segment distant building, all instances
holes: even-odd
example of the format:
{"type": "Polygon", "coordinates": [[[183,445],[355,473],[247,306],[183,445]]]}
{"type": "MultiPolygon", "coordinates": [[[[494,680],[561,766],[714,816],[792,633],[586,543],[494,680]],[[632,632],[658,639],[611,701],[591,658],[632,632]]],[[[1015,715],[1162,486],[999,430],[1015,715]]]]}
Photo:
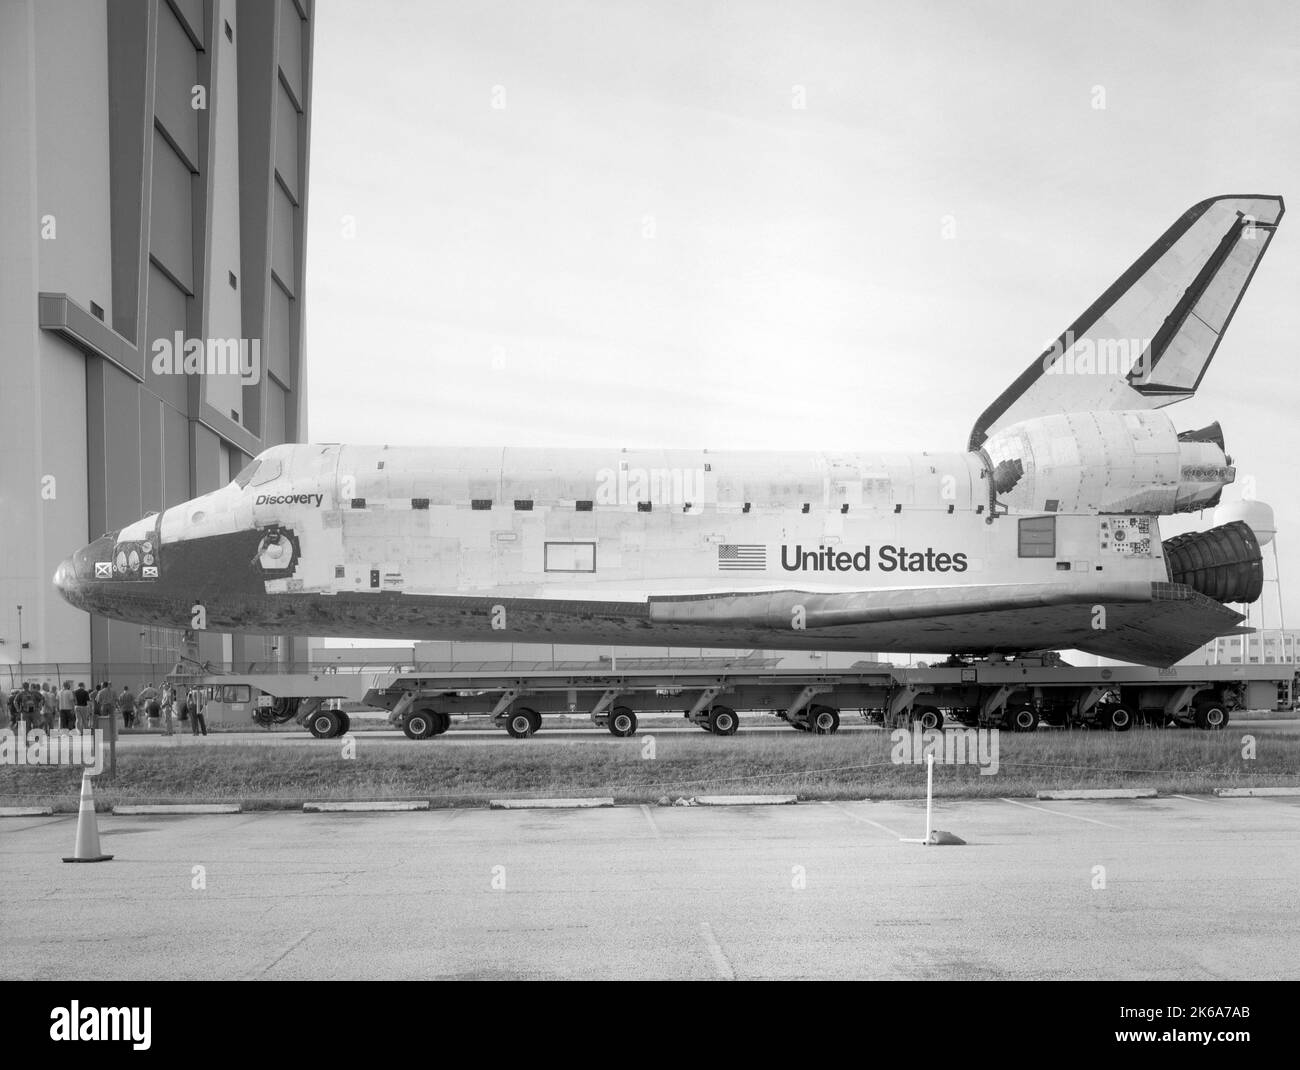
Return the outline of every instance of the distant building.
{"type": "MultiPolygon", "coordinates": [[[[266,445],[304,440],[303,283],[314,0],[118,0],[84,3],[17,1],[0,4],[0,322],[4,327],[3,379],[0,390],[0,662],[19,662],[17,606],[21,606],[25,663],[167,662],[181,641],[180,632],[89,617],[64,603],[50,583],[59,560],[99,535],[223,485],[266,445]]],[[[214,662],[306,657],[303,641],[202,634],[198,653],[214,662]]]]}
{"type": "Polygon", "coordinates": [[[1211,641],[1193,656],[1185,660],[1182,664],[1262,664],[1295,663],[1300,652],[1300,630],[1266,629],[1250,635],[1221,637],[1211,641]]]}

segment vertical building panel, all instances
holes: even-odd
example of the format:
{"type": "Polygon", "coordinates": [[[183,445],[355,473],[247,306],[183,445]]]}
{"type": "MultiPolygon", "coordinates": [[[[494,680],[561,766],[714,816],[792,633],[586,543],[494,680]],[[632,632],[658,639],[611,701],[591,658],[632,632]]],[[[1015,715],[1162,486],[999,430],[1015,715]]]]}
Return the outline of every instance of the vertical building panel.
{"type": "MultiPolygon", "coordinates": [[[[54,226],[39,244],[41,289],[70,294],[86,309],[93,302],[106,311],[112,307],[110,181],[107,167],[87,167],[86,159],[101,160],[108,156],[109,132],[101,111],[86,104],[108,93],[107,13],[104,5],[40,3],[33,5],[38,55],[35,65],[35,132],[38,156],[37,210],[42,223],[54,226]],[[70,92],[69,85],[78,85],[80,91],[70,92]]],[[[11,152],[10,144],[2,144],[0,152],[11,152]]]]}
{"type": "Polygon", "coordinates": [[[103,361],[104,434],[103,462],[108,490],[105,500],[107,530],[117,530],[138,519],[143,515],[140,462],[140,422],[141,394],[135,381],[112,365],[103,361]]]}
{"type": "Polygon", "coordinates": [[[195,497],[217,489],[224,484],[221,479],[221,469],[224,446],[220,438],[206,426],[191,422],[192,433],[193,483],[192,489],[195,497]]]}
{"type": "Polygon", "coordinates": [[[150,252],[191,294],[194,290],[194,275],[192,229],[193,223],[193,176],[188,166],[159,132],[155,131],[152,176],[152,197],[150,217],[150,252]]]}
{"type": "Polygon", "coordinates": [[[184,413],[165,404],[162,411],[163,467],[163,483],[164,509],[179,504],[197,495],[191,489],[189,457],[190,453],[189,421],[184,413]]]}
{"type": "Polygon", "coordinates": [[[183,352],[176,353],[177,333],[181,335],[182,349],[186,331],[188,296],[154,264],[150,264],[148,280],[148,303],[146,313],[146,329],[141,339],[141,345],[145,352],[145,382],[148,389],[174,407],[183,411],[188,408],[188,381],[177,361],[183,359],[183,352]]]}
{"type": "Polygon", "coordinates": [[[303,71],[302,54],[303,22],[294,3],[290,0],[279,0],[279,36],[278,57],[280,73],[298,100],[303,100],[303,71]]]}
{"type": "Polygon", "coordinates": [[[270,288],[270,337],[268,346],[263,350],[268,370],[285,386],[292,387],[291,373],[292,329],[295,302],[274,281],[270,288]]]}
{"type": "Polygon", "coordinates": [[[275,149],[275,164],[277,173],[295,201],[299,200],[298,169],[299,137],[299,124],[300,114],[283,85],[278,85],[276,94],[275,149]]]}
{"type": "MultiPolygon", "coordinates": [[[[28,658],[32,661],[60,660],[71,650],[89,651],[89,620],[86,614],[62,601],[49,590],[49,579],[61,561],[88,538],[87,426],[85,364],[82,354],[63,340],[46,336],[39,340],[41,386],[38,394],[40,410],[39,514],[36,530],[38,550],[27,560],[0,562],[0,569],[11,569],[15,563],[32,569],[41,597],[34,602],[18,598],[40,615],[26,620],[36,638],[28,658]]],[[[6,511],[5,522],[11,529],[1,540],[7,553],[13,550],[13,520],[6,511]]]]}
{"type": "Polygon", "coordinates": [[[134,343],[140,326],[141,267],[144,257],[143,194],[147,187],[146,160],[152,141],[152,124],[148,104],[151,72],[148,5],[141,3],[119,3],[107,5],[107,49],[109,85],[106,129],[109,136],[107,170],[110,177],[112,269],[112,327],[134,343]]]}
{"type": "Polygon", "coordinates": [[[297,280],[295,252],[297,247],[294,224],[296,208],[282,187],[276,184],[273,191],[273,220],[272,269],[282,286],[292,295],[296,292],[297,280]]]}
{"type": "Polygon", "coordinates": [[[185,22],[189,32],[199,43],[200,48],[206,45],[206,26],[204,20],[204,0],[163,0],[160,6],[165,8],[169,5],[176,10],[168,13],[174,14],[178,11],[185,22]]]}
{"type": "Polygon", "coordinates": [[[161,512],[164,507],[162,416],[163,403],[148,392],[138,391],[140,399],[139,442],[141,499],[141,515],[153,511],[161,512]]]}
{"type": "Polygon", "coordinates": [[[197,168],[199,156],[199,111],[193,108],[193,87],[199,83],[196,51],[190,38],[169,6],[163,2],[160,6],[157,48],[157,82],[154,101],[157,117],[192,165],[197,168]]]}
{"type": "Polygon", "coordinates": [[[288,393],[281,387],[273,381],[267,383],[266,422],[266,436],[267,441],[277,442],[284,441],[285,437],[288,393]]]}

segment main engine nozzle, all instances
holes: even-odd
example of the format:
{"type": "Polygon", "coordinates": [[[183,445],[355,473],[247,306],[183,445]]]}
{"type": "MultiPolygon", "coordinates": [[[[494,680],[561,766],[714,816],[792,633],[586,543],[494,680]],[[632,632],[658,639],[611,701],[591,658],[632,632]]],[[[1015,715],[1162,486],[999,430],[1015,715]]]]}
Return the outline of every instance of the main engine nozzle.
{"type": "Polygon", "coordinates": [[[1163,550],[1170,582],[1183,584],[1220,602],[1247,603],[1256,601],[1262,593],[1263,581],[1262,553],[1254,532],[1244,521],[1236,521],[1204,531],[1175,536],[1163,542],[1163,550]]]}

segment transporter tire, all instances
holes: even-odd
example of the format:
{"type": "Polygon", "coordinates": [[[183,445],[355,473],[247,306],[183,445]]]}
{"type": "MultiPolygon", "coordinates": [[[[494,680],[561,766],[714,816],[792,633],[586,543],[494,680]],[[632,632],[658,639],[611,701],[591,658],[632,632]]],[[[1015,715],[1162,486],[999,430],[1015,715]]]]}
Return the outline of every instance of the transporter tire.
{"type": "Polygon", "coordinates": [[[925,705],[914,705],[912,713],[912,720],[919,722],[922,730],[942,730],[944,722],[943,713],[936,707],[925,705]]]}
{"type": "Polygon", "coordinates": [[[809,713],[807,729],[810,733],[820,735],[831,734],[837,731],[840,724],[840,718],[839,711],[829,706],[819,705],[812,708],[809,713]]]}
{"type": "Polygon", "coordinates": [[[337,712],[329,710],[320,710],[311,716],[307,722],[308,729],[315,738],[326,739],[334,738],[341,734],[341,720],[337,712]]]}
{"type": "Polygon", "coordinates": [[[735,734],[739,725],[739,719],[734,710],[729,707],[719,705],[711,707],[708,722],[708,730],[716,735],[727,736],[735,734]]]}
{"type": "Polygon", "coordinates": [[[1036,731],[1039,721],[1038,714],[1032,706],[1022,705],[1010,710],[1007,715],[1007,722],[1012,731],[1019,732],[1031,732],[1036,731]]]}
{"type": "Polygon", "coordinates": [[[1225,729],[1230,720],[1229,713],[1226,707],[1218,703],[1211,703],[1196,707],[1195,716],[1195,724],[1203,730],[1213,731],[1225,729]]]}
{"type": "Polygon", "coordinates": [[[1111,730],[1117,732],[1125,732],[1132,728],[1135,720],[1133,712],[1126,706],[1119,703],[1108,708],[1105,714],[1105,725],[1111,730]]]}
{"type": "Polygon", "coordinates": [[[434,714],[435,720],[434,735],[439,735],[445,733],[450,726],[451,720],[450,715],[444,712],[437,712],[434,714]]]}
{"type": "Polygon", "coordinates": [[[402,718],[402,728],[407,738],[414,740],[422,740],[430,738],[435,734],[438,718],[438,714],[434,711],[421,709],[409,712],[402,718]]]}
{"type": "Polygon", "coordinates": [[[350,717],[345,711],[336,711],[340,721],[340,735],[347,734],[350,730],[350,717]]]}
{"type": "Polygon", "coordinates": [[[635,712],[630,708],[623,706],[618,706],[611,711],[608,722],[608,729],[612,735],[621,738],[633,737],[637,729],[638,723],[635,712]]]}
{"type": "Polygon", "coordinates": [[[529,738],[539,730],[541,725],[541,716],[537,711],[526,707],[520,707],[511,711],[506,718],[506,731],[514,738],[529,738]]]}

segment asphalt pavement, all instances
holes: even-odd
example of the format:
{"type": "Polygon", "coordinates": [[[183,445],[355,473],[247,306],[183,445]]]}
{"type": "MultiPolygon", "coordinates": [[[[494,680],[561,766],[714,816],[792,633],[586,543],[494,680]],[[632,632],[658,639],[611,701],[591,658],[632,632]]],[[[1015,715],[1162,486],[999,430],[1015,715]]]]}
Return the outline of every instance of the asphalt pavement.
{"type": "Polygon", "coordinates": [[[250,813],[231,817],[99,817],[102,846],[115,860],[97,865],[62,865],[74,842],[75,816],[0,820],[0,872],[4,873],[7,936],[0,946],[0,976],[7,979],[556,978],[1195,979],[1300,977],[1300,799],[1171,798],[1109,802],[961,801],[937,804],[933,825],[966,839],[966,846],[933,847],[899,841],[923,835],[924,804],[910,801],[825,803],[716,809],[643,807],[561,811],[441,810],[391,814],[250,813]]]}

